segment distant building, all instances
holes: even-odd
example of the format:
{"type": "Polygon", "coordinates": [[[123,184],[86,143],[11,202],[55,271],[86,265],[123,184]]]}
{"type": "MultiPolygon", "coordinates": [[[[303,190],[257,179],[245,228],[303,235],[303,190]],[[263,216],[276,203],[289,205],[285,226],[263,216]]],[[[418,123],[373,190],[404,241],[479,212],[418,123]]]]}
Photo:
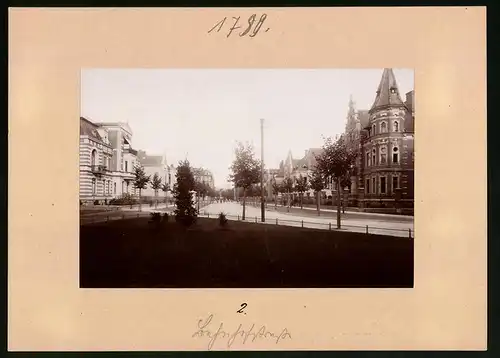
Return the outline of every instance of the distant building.
{"type": "Polygon", "coordinates": [[[192,170],[195,181],[206,183],[210,188],[215,189],[214,180],[214,178],[212,172],[206,169],[200,168],[193,168],[192,170]]]}
{"type": "Polygon", "coordinates": [[[101,202],[118,197],[125,193],[136,194],[133,185],[133,168],[137,160],[137,151],[131,147],[132,132],[127,123],[94,123],[84,117],[80,117],[80,158],[79,162],[80,170],[80,187],[79,194],[81,202],[101,202]]]}
{"type": "MultiPolygon", "coordinates": [[[[137,156],[138,161],[144,168],[146,175],[149,175],[152,181],[154,175],[158,174],[162,181],[162,185],[166,183],[169,189],[171,189],[172,179],[171,167],[174,166],[168,166],[165,155],[148,155],[144,150],[139,150],[137,156]]],[[[145,198],[153,198],[155,195],[154,190],[151,186],[151,181],[146,188],[147,189],[143,189],[141,195],[145,198]]],[[[157,198],[163,198],[171,196],[170,192],[164,192],[161,188],[157,192],[157,198]]]]}

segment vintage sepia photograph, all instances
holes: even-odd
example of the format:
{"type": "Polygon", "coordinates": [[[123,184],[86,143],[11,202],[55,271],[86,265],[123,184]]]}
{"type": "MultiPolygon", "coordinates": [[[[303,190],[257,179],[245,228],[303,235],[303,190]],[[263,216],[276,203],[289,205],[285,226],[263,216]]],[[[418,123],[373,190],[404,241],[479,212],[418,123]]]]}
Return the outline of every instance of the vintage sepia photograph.
{"type": "Polygon", "coordinates": [[[80,232],[79,271],[81,288],[413,288],[414,282],[414,146],[415,98],[413,69],[382,68],[373,69],[100,69],[81,69],[79,181],[80,232]]]}

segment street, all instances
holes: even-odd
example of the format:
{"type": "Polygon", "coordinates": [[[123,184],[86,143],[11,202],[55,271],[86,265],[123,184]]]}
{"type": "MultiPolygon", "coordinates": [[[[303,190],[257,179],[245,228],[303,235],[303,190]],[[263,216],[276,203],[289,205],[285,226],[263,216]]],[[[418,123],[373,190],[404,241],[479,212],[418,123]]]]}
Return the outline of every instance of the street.
{"type": "MultiPolygon", "coordinates": [[[[381,214],[365,216],[361,213],[354,215],[342,214],[341,230],[356,232],[366,232],[368,225],[368,232],[374,234],[408,237],[410,229],[412,237],[414,228],[413,217],[406,217],[402,216],[397,218],[391,215],[386,216],[381,214]]],[[[308,228],[323,229],[330,229],[331,222],[331,229],[336,229],[336,218],[332,217],[314,217],[307,215],[301,215],[297,213],[285,213],[275,211],[273,206],[266,209],[266,224],[276,224],[276,218],[279,225],[294,226],[303,226],[308,228]]],[[[222,212],[228,215],[228,220],[238,220],[238,215],[241,220],[242,210],[242,205],[235,202],[226,202],[222,203],[213,203],[205,207],[201,211],[202,215],[208,215],[215,217],[222,212]]],[[[253,206],[247,203],[246,208],[246,221],[260,222],[260,206],[253,206]]]]}

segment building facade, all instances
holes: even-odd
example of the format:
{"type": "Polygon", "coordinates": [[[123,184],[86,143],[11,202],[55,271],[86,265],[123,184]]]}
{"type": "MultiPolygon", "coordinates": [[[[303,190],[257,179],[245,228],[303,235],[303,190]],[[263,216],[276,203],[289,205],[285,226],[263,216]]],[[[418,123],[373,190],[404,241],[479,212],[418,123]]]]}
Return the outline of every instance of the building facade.
{"type": "Polygon", "coordinates": [[[206,169],[200,168],[193,168],[193,174],[195,181],[196,181],[207,184],[210,188],[215,189],[214,180],[214,178],[212,172],[206,169]]]}
{"type": "Polygon", "coordinates": [[[137,161],[137,151],[131,147],[132,132],[127,123],[94,123],[84,117],[80,117],[80,186],[79,195],[82,203],[104,202],[127,193],[135,195],[136,191],[133,185],[134,174],[133,169],[137,161]]]}
{"type": "MultiPolygon", "coordinates": [[[[139,150],[137,156],[139,164],[143,166],[146,175],[150,176],[151,181],[155,173],[160,177],[162,181],[162,185],[166,183],[168,188],[171,189],[172,187],[172,183],[171,166],[167,165],[166,156],[164,155],[148,155],[145,151],[139,150]]],[[[150,182],[146,188],[142,190],[141,194],[143,198],[154,198],[155,194],[154,190],[151,186],[152,183],[150,182]]],[[[171,193],[168,191],[166,192],[161,189],[157,190],[157,198],[163,198],[171,196],[171,193]]]]}
{"type": "Polygon", "coordinates": [[[373,105],[369,110],[358,110],[352,98],[350,99],[345,133],[344,133],[348,147],[357,153],[356,159],[351,178],[351,186],[349,190],[349,205],[365,209],[376,208],[391,208],[401,210],[413,210],[414,195],[414,90],[406,93],[406,101],[402,100],[396,80],[392,69],[386,68],[383,72],[373,105]]]}

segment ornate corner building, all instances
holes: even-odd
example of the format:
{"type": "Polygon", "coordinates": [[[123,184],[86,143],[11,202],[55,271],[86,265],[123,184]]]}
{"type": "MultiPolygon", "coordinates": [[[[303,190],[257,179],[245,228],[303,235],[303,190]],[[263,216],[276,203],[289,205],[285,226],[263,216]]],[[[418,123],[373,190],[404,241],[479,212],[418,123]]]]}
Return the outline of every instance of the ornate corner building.
{"type": "Polygon", "coordinates": [[[370,110],[358,110],[352,97],[350,98],[345,133],[347,144],[357,155],[351,178],[351,186],[349,190],[349,206],[356,206],[363,209],[388,208],[395,208],[399,210],[413,213],[414,199],[414,91],[406,92],[406,98],[403,102],[392,68],[385,68],[373,104],[370,110]]]}

